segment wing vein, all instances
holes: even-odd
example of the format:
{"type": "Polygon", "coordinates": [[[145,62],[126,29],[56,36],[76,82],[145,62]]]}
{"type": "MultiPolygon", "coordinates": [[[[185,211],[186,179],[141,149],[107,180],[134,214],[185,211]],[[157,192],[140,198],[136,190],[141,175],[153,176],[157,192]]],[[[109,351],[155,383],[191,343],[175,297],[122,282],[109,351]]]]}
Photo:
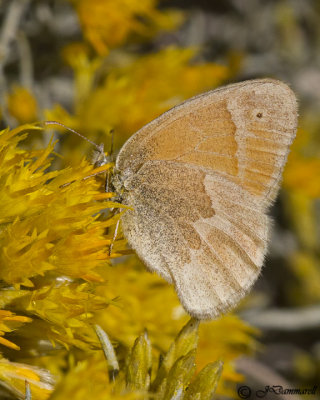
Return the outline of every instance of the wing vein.
{"type": "Polygon", "coordinates": [[[227,276],[231,275],[234,289],[235,289],[237,293],[240,291],[244,291],[244,289],[240,283],[232,270],[232,268],[228,269],[225,264],[217,253],[215,249],[211,246],[203,235],[197,229],[197,231],[203,242],[206,246],[209,251],[213,255],[213,259],[216,259],[217,262],[223,270],[224,272],[224,277],[229,277],[227,276]],[[237,291],[236,287],[240,288],[237,291]]]}
{"type": "Polygon", "coordinates": [[[246,250],[242,247],[226,232],[220,228],[210,222],[213,222],[208,219],[202,219],[201,222],[202,222],[217,230],[229,240],[229,242],[233,243],[236,249],[237,249],[241,256],[244,262],[251,266],[255,271],[260,269],[260,267],[256,265],[249,255],[246,250]]]}

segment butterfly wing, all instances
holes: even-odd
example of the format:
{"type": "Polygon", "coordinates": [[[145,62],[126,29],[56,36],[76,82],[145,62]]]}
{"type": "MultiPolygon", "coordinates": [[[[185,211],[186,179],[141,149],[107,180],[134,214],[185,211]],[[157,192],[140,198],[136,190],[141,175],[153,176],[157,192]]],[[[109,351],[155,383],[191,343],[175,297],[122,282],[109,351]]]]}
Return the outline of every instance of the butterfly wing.
{"type": "Polygon", "coordinates": [[[215,90],[191,99],[169,111],[147,125],[131,137],[122,148],[117,158],[116,167],[124,189],[124,202],[134,208],[122,216],[123,230],[130,244],[151,270],[158,272],[166,279],[173,282],[183,305],[190,314],[199,318],[213,318],[226,311],[240,300],[252,285],[258,276],[266,250],[268,235],[268,217],[264,213],[276,196],[289,149],[295,135],[297,122],[297,106],[294,94],[284,83],[271,80],[253,80],[215,90]]]}

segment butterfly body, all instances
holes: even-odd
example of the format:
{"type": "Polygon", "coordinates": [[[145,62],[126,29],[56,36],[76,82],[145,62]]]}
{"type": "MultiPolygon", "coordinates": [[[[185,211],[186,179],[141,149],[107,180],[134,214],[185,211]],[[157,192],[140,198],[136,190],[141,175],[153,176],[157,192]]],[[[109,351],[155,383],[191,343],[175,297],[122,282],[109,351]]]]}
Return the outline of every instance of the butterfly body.
{"type": "Polygon", "coordinates": [[[129,243],[151,271],[157,272],[169,282],[174,284],[182,304],[189,313],[198,319],[215,318],[237,304],[257,279],[266,253],[269,234],[269,220],[267,210],[277,194],[289,147],[295,135],[297,120],[297,108],[294,94],[284,83],[268,79],[249,81],[224,87],[193,98],[165,113],[141,129],[126,142],[117,158],[115,168],[116,176],[115,185],[117,192],[121,192],[123,203],[132,207],[121,216],[123,231],[129,243]]]}

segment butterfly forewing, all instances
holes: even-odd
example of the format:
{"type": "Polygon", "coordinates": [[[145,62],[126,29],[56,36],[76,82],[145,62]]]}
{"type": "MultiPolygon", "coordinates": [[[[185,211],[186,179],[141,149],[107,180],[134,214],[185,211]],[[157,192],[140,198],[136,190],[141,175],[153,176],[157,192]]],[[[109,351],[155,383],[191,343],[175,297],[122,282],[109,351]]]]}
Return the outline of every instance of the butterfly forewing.
{"type": "Polygon", "coordinates": [[[158,272],[167,280],[174,283],[181,302],[189,313],[198,318],[213,318],[226,311],[241,299],[257,278],[266,252],[268,233],[268,218],[265,214],[266,208],[276,196],[290,145],[295,135],[297,120],[297,108],[294,94],[284,83],[271,80],[253,80],[215,90],[189,100],[159,117],[132,136],[123,147],[117,158],[116,169],[124,188],[123,198],[125,203],[134,208],[123,214],[122,220],[124,232],[130,244],[151,270],[158,272]]]}

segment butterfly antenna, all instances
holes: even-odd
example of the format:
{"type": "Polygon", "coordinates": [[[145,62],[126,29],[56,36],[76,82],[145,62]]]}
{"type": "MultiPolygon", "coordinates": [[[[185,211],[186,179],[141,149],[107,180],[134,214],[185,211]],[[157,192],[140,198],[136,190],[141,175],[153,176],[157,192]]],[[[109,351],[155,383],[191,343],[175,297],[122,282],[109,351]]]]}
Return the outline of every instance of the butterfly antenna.
{"type": "Polygon", "coordinates": [[[62,127],[68,131],[73,133],[77,135],[91,144],[99,151],[99,153],[103,152],[103,149],[101,145],[100,146],[75,130],[69,127],[68,127],[62,123],[54,121],[44,121],[43,124],[47,126],[52,125],[57,125],[62,127]]]}

